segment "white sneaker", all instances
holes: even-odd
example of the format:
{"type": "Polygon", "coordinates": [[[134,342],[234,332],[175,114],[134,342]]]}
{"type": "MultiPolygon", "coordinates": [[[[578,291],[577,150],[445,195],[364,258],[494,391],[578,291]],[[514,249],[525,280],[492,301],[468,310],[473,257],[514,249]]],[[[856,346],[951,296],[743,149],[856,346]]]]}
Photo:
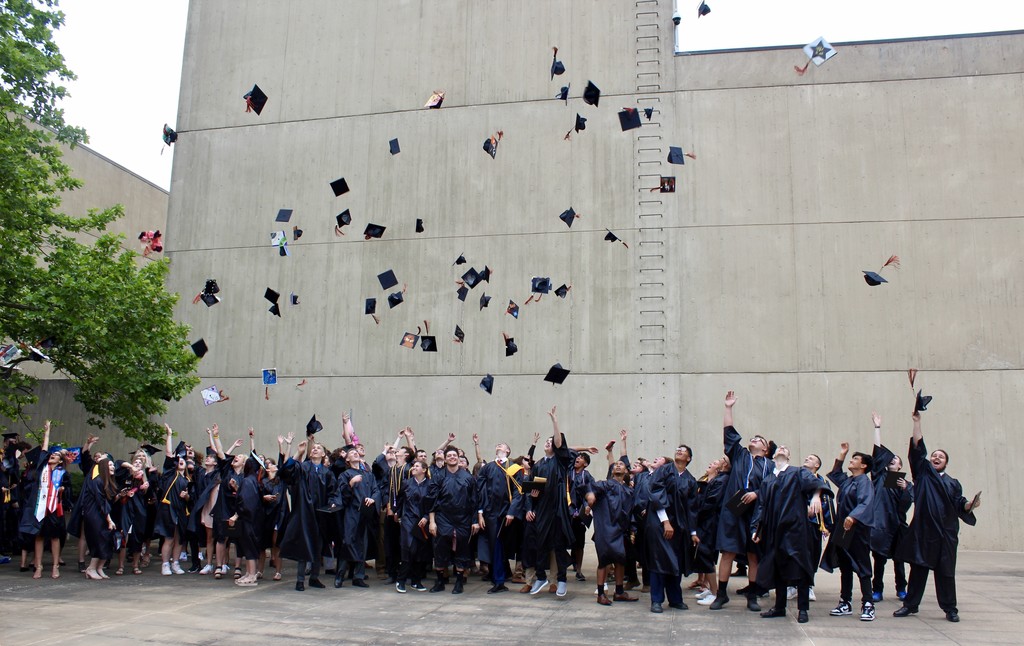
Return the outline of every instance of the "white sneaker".
{"type": "Polygon", "coordinates": [[[178,559],[176,560],[183,561],[188,559],[188,554],[186,551],[182,551],[179,555],[178,559]]]}
{"type": "Polygon", "coordinates": [[[206,561],[205,556],[203,551],[199,551],[199,555],[198,553],[199,559],[201,561],[206,561]]]}
{"type": "Polygon", "coordinates": [[[787,600],[791,600],[796,598],[798,594],[797,588],[792,586],[787,588],[787,600]]]}
{"type": "Polygon", "coordinates": [[[181,575],[185,574],[185,572],[177,561],[175,561],[170,564],[172,572],[177,575],[181,575]]]}
{"type": "Polygon", "coordinates": [[[221,566],[221,571],[222,575],[227,575],[230,571],[229,566],[225,564],[226,565],[221,566]]]}
{"type": "Polygon", "coordinates": [[[698,605],[705,606],[709,606],[715,601],[716,595],[710,594],[702,598],[697,601],[698,605]]]}
{"type": "Polygon", "coordinates": [[[808,597],[809,601],[816,601],[816,599],[813,586],[809,588],[809,593],[808,597]]]}
{"type": "Polygon", "coordinates": [[[200,570],[199,575],[208,575],[214,572],[214,566],[211,564],[207,564],[200,570]]]}
{"type": "Polygon", "coordinates": [[[701,590],[694,595],[696,599],[700,600],[708,596],[714,596],[710,589],[706,588],[702,588],[701,590]]]}
{"type": "MultiPolygon", "coordinates": [[[[604,584],[603,585],[603,592],[606,593],[607,593],[608,589],[608,584],[606,583],[604,584]]],[[[592,593],[597,596],[597,592],[595,587],[595,591],[592,593]]]]}
{"type": "Polygon", "coordinates": [[[549,584],[547,579],[535,581],[532,588],[530,592],[531,595],[535,595],[547,588],[549,584]]]}
{"type": "Polygon", "coordinates": [[[556,596],[561,597],[565,597],[567,593],[567,583],[563,581],[557,582],[556,596]]]}
{"type": "Polygon", "coordinates": [[[173,573],[169,562],[164,562],[162,565],[161,574],[164,576],[171,576],[173,573]]]}

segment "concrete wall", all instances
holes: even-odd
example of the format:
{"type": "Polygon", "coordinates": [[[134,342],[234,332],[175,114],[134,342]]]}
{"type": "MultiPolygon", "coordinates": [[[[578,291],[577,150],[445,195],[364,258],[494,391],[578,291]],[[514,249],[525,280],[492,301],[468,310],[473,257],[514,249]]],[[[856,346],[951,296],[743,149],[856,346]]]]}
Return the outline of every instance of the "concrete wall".
{"type": "Polygon", "coordinates": [[[434,447],[450,429],[468,450],[470,433],[479,431],[486,454],[501,439],[524,451],[533,432],[549,432],[545,410],[555,405],[572,444],[600,445],[629,427],[631,455],[656,456],[685,440],[702,466],[721,451],[721,399],[730,387],[738,392],[737,426],[830,461],[842,440],[869,451],[872,409],[884,415],[886,442],[905,454],[913,396],[904,371],[916,366],[920,386],[936,398],[924,421],[929,445],[950,449],[952,471],[969,491],[986,491],[981,528],[963,533],[965,547],[1018,550],[1024,511],[1009,500],[1007,439],[1021,399],[1020,297],[1023,132],[1019,124],[1024,40],[1021,34],[839,45],[839,56],[800,77],[792,69],[806,61],[799,47],[672,56],[671,2],[343,2],[304,2],[192,3],[188,27],[167,238],[172,289],[191,296],[216,277],[224,302],[210,309],[183,298],[177,312],[212,349],[200,365],[201,388],[216,384],[231,400],[205,408],[198,391],[171,407],[168,421],[194,442],[216,421],[229,439],[254,425],[260,450],[272,451],[276,434],[301,430],[313,412],[326,423],[325,444],[338,445],[340,412],[354,407],[357,430],[373,452],[401,426],[413,425],[422,446],[434,447]],[[525,304],[534,275],[573,285],[568,297],[525,304]],[[436,355],[399,347],[400,338],[428,320],[440,346],[436,355]],[[496,273],[460,303],[454,282],[466,269],[487,265],[496,273]],[[408,288],[404,303],[390,311],[376,276],[390,268],[408,288]],[[623,106],[654,107],[654,118],[638,130],[620,132],[616,112],[623,106]],[[903,260],[884,286],[869,288],[860,271],[878,269],[892,253],[903,260]],[[261,116],[245,113],[242,96],[256,82],[271,97],[261,116]],[[291,256],[283,259],[268,245],[271,230],[287,229],[291,256]],[[541,378],[556,361],[573,370],[565,384],[553,387],[541,378]],[[669,144],[698,155],[683,167],[665,164],[669,144]],[[282,294],[283,317],[272,317],[262,295],[268,286],[282,294]],[[549,81],[550,47],[557,45],[568,72],[549,81]],[[348,207],[354,219],[344,238],[333,235],[334,216],[348,207]],[[603,90],[599,108],[578,99],[589,78],[603,90]],[[368,221],[389,227],[382,240],[364,241],[360,233],[368,221]],[[259,370],[272,367],[281,374],[267,401],[259,370]],[[675,194],[651,193],[661,174],[678,177],[675,194]],[[505,132],[494,161],[480,147],[497,129],[505,132]],[[420,107],[435,88],[448,91],[440,111],[420,107]],[[570,205],[583,215],[569,230],[556,216],[570,205]],[[578,111],[589,120],[585,131],[563,140],[578,111]],[[336,199],[327,184],[342,175],[353,190],[336,199]],[[380,325],[362,313],[366,297],[377,297],[380,325]],[[504,358],[502,331],[516,338],[519,354],[504,358]],[[486,372],[497,377],[493,396],[477,387],[486,372]],[[568,106],[552,98],[567,81],[572,87],[568,106]],[[280,208],[295,209],[288,226],[273,223],[280,208]],[[518,321],[503,313],[510,298],[522,307],[518,321]],[[606,228],[614,230],[630,247],[603,241],[606,228]],[[450,342],[456,323],[467,332],[464,345],[450,342]],[[476,306],[482,291],[494,297],[488,310],[476,306]],[[399,156],[387,153],[393,136],[402,144],[399,156]],[[304,230],[301,240],[291,241],[292,223],[304,230]],[[415,218],[425,220],[426,233],[414,234],[415,218]],[[451,267],[461,252],[470,264],[451,267]]]}

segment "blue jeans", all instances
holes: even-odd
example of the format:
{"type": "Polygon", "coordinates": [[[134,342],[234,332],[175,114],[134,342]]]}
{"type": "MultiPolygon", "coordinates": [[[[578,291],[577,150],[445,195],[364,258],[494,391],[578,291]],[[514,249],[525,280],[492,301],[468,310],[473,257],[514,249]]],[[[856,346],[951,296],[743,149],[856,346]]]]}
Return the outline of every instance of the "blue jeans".
{"type": "Polygon", "coordinates": [[[667,595],[669,604],[680,604],[683,602],[681,586],[681,576],[662,574],[652,571],[650,575],[650,585],[651,603],[663,603],[667,595]]]}

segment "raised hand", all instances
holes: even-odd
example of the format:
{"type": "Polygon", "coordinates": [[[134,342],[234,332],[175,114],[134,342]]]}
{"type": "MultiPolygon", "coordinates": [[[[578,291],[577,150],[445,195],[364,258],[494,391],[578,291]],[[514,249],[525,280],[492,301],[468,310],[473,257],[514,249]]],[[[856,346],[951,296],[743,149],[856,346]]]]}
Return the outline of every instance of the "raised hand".
{"type": "Polygon", "coordinates": [[[553,422],[557,422],[556,407],[557,406],[553,406],[553,408],[547,413],[553,422]]]}
{"type": "Polygon", "coordinates": [[[725,404],[726,408],[731,408],[736,404],[737,398],[734,391],[729,390],[727,393],[725,399],[725,404]]]}
{"type": "Polygon", "coordinates": [[[875,428],[880,428],[882,421],[881,416],[876,412],[872,412],[872,421],[875,428]]]}

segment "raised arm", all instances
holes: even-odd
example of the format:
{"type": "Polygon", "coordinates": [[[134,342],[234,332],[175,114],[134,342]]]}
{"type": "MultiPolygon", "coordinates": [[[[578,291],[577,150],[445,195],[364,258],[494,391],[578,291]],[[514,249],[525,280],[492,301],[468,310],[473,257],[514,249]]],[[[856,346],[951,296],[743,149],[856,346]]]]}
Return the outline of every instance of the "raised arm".
{"type": "Polygon", "coordinates": [[[256,451],[255,450],[254,428],[250,426],[248,429],[248,434],[250,442],[250,449],[251,453],[256,451]]]}
{"type": "Polygon", "coordinates": [[[921,425],[921,417],[919,412],[915,411],[912,417],[913,421],[913,429],[912,440],[914,445],[917,446],[922,441],[923,437],[921,425]]]}
{"type": "Polygon", "coordinates": [[[51,429],[51,423],[49,419],[44,422],[44,434],[43,441],[41,447],[44,452],[48,450],[49,446],[50,433],[51,429]]]}
{"type": "Polygon", "coordinates": [[[877,448],[882,446],[881,435],[881,423],[882,421],[880,415],[876,412],[872,412],[872,420],[874,428],[874,444],[877,448]]]}
{"type": "Polygon", "coordinates": [[[548,413],[553,425],[553,431],[552,446],[557,449],[562,448],[562,436],[560,432],[556,412],[556,407],[553,407],[548,413]]]}
{"type": "Polygon", "coordinates": [[[173,432],[170,426],[166,423],[164,424],[165,430],[165,454],[168,458],[173,456],[173,451],[172,440],[173,432]]]}
{"type": "Polygon", "coordinates": [[[219,459],[224,459],[224,451],[220,440],[219,433],[219,427],[216,423],[212,427],[212,431],[213,447],[219,459]]]}
{"type": "Polygon", "coordinates": [[[723,427],[727,427],[734,426],[733,413],[732,409],[736,402],[737,398],[734,392],[730,390],[727,392],[724,403],[725,407],[723,423],[723,427]]]}
{"type": "Polygon", "coordinates": [[[353,439],[355,435],[354,429],[349,414],[343,411],[342,416],[343,427],[342,434],[343,443],[347,445],[350,444],[354,444],[353,439]]]}
{"type": "Polygon", "coordinates": [[[408,426],[403,429],[402,434],[405,438],[406,445],[410,451],[410,455],[415,456],[416,451],[415,447],[413,430],[408,426]]]}
{"type": "Polygon", "coordinates": [[[473,443],[476,457],[476,463],[479,464],[483,463],[483,459],[481,455],[479,441],[479,437],[477,433],[473,433],[472,438],[473,443]]]}
{"type": "Polygon", "coordinates": [[[450,444],[454,441],[456,437],[454,433],[449,432],[446,440],[433,452],[435,453],[439,451],[445,451],[450,444]]]}

